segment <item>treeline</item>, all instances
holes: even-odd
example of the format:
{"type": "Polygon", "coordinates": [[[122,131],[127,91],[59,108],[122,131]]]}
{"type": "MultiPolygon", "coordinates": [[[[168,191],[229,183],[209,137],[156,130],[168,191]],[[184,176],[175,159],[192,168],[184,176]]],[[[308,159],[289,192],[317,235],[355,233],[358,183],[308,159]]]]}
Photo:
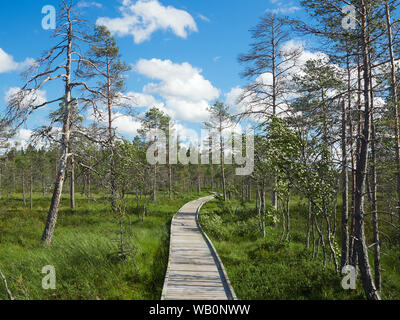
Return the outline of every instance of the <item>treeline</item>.
{"type": "Polygon", "coordinates": [[[47,192],[51,186],[53,194],[42,242],[51,243],[63,191],[64,181],[68,181],[72,208],[74,192],[104,192],[108,194],[112,211],[120,212],[125,194],[131,193],[157,201],[159,191],[171,198],[178,191],[197,190],[221,191],[224,201],[236,196],[243,202],[256,200],[256,210],[260,223],[260,232],[266,237],[266,216],[280,217],[283,240],[290,241],[291,219],[291,197],[296,194],[307,200],[306,246],[312,249],[313,257],[322,256],[323,265],[332,264],[339,273],[348,264],[358,268],[367,299],[381,299],[382,269],[380,263],[381,249],[400,243],[400,137],[398,80],[399,72],[398,62],[400,54],[396,8],[397,1],[347,1],[303,0],[301,5],[308,12],[311,23],[266,14],[251,31],[253,41],[248,52],[238,57],[244,68],[243,76],[249,81],[237,102],[240,111],[233,115],[227,106],[218,101],[210,110],[210,120],[203,125],[219,138],[213,149],[218,149],[221,165],[150,165],[145,157],[148,147],[158,139],[148,135],[152,129],[169,130],[171,119],[157,108],[150,109],[142,119],[138,137],[133,142],[125,141],[116,135],[114,110],[132,115],[124,93],[124,75],[129,69],[122,60],[115,40],[105,27],[96,27],[92,36],[82,33],[84,21],[74,16],[73,1],[64,2],[59,15],[62,21],[55,33],[59,43],[45,54],[30,70],[28,83],[10,100],[6,122],[17,126],[42,107],[56,102],[60,103],[59,111],[50,114],[51,125],[37,130],[32,137],[38,141],[50,141],[51,148],[41,149],[30,147],[23,151],[11,150],[4,155],[1,165],[3,190],[47,192]],[[235,176],[235,166],[224,165],[227,146],[223,134],[236,121],[249,121],[258,126],[255,141],[255,170],[250,176],[235,176]],[[56,100],[39,103],[35,93],[48,82],[62,80],[62,95],[56,100]],[[311,38],[320,54],[313,54],[292,39],[305,36],[311,38]],[[86,127],[81,116],[87,111],[98,121],[86,127]],[[349,5],[348,16],[341,9],[349,5]]]}

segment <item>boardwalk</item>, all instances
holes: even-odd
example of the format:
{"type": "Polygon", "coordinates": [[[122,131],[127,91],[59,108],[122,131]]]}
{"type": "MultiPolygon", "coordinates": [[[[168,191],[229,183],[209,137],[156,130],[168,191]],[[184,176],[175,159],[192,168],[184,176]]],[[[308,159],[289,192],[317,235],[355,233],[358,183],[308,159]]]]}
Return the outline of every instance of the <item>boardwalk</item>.
{"type": "Polygon", "coordinates": [[[197,213],[202,204],[212,199],[212,196],[193,201],[187,204],[179,211],[177,216],[172,220],[169,264],[165,279],[162,297],[163,300],[230,300],[236,298],[223,266],[212,244],[202,231],[197,222],[197,213]]]}

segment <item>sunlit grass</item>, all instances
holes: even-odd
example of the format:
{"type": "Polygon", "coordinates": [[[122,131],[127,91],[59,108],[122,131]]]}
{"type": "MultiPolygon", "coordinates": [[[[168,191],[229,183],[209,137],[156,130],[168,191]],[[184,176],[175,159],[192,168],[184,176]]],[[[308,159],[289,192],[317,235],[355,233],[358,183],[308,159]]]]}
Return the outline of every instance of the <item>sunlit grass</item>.
{"type": "MultiPolygon", "coordinates": [[[[239,299],[272,300],[283,300],[364,299],[361,282],[357,281],[357,290],[344,291],[341,286],[342,276],[335,272],[333,264],[329,264],[325,269],[322,265],[322,258],[312,259],[312,250],[306,248],[306,228],[307,206],[296,197],[291,206],[291,242],[281,241],[281,225],[267,227],[265,240],[258,228],[254,205],[248,203],[243,207],[236,201],[221,206],[216,200],[208,203],[203,207],[200,217],[201,224],[214,243],[223,262],[234,289],[239,299]]],[[[385,248],[382,255],[383,299],[400,299],[400,283],[399,254],[398,250],[385,248]]],[[[371,251],[370,257],[372,262],[373,256],[371,251]]]]}
{"type": "MultiPolygon", "coordinates": [[[[125,225],[131,235],[127,239],[133,255],[125,261],[118,258],[117,232],[120,228],[110,212],[110,207],[106,199],[99,195],[95,197],[95,202],[77,194],[77,210],[68,209],[69,199],[64,197],[52,245],[47,248],[40,246],[40,240],[46,219],[50,196],[34,195],[34,207],[32,211],[23,205],[20,194],[9,194],[7,198],[0,200],[0,268],[6,276],[12,293],[22,299],[160,299],[168,259],[169,237],[169,229],[171,218],[184,203],[198,197],[197,195],[177,196],[178,200],[170,200],[163,198],[157,203],[150,203],[144,223],[139,218],[136,211],[136,198],[129,195],[125,225]],[[45,265],[52,265],[56,268],[57,290],[42,290],[42,279],[45,275],[40,272],[45,265]]],[[[0,284],[0,299],[8,299],[2,283],[0,284]]]]}

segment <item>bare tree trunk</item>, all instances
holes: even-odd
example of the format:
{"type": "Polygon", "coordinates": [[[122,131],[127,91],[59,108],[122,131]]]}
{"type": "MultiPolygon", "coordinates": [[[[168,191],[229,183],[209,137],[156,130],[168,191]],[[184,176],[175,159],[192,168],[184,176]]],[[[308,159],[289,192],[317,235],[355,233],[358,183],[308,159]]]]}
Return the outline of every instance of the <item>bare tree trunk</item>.
{"type": "Polygon", "coordinates": [[[139,188],[137,184],[136,189],[136,195],[137,209],[138,219],[140,219],[140,212],[139,197],[139,188]]]}
{"type": "Polygon", "coordinates": [[[73,154],[71,157],[71,163],[70,182],[70,206],[72,210],[75,210],[75,162],[73,154]]]}
{"type": "Polygon", "coordinates": [[[25,189],[25,173],[23,170],[22,175],[22,189],[23,203],[25,207],[26,205],[25,189]]]}
{"type": "Polygon", "coordinates": [[[31,163],[30,170],[30,209],[32,212],[33,206],[33,178],[32,165],[31,163]]]}
{"type": "Polygon", "coordinates": [[[200,167],[200,161],[197,166],[197,191],[200,196],[201,190],[201,179],[200,170],[201,172],[200,167]]]}
{"type": "Polygon", "coordinates": [[[88,181],[87,179],[87,196],[90,200],[91,196],[91,177],[90,172],[87,177],[88,181]]]}
{"type": "Polygon", "coordinates": [[[391,86],[393,103],[393,107],[395,119],[395,137],[396,159],[396,163],[397,169],[396,173],[397,183],[397,189],[396,187],[398,201],[397,206],[397,211],[399,222],[399,244],[400,242],[400,126],[398,105],[397,86],[396,68],[393,47],[392,32],[391,17],[388,2],[387,0],[385,2],[386,15],[388,38],[389,49],[391,64],[391,86]]]}
{"type": "Polygon", "coordinates": [[[67,164],[69,153],[70,134],[71,114],[71,79],[72,47],[72,21],[70,15],[70,7],[67,11],[68,17],[68,41],[67,50],[65,86],[65,98],[63,106],[63,122],[61,146],[61,156],[58,163],[57,170],[57,175],[50,207],[44,231],[41,240],[42,244],[50,244],[52,240],[58,216],[65,176],[67,168],[67,164]]]}
{"type": "Polygon", "coordinates": [[[311,205],[311,201],[308,201],[308,215],[307,224],[306,241],[306,246],[308,250],[310,246],[310,234],[312,214],[311,210],[312,206],[311,205]]]}
{"type": "MultiPolygon", "coordinates": [[[[342,240],[341,263],[341,271],[344,266],[348,265],[349,261],[349,237],[348,222],[349,216],[348,209],[349,211],[348,198],[348,180],[347,157],[347,127],[346,106],[343,100],[342,107],[342,240]]],[[[351,105],[350,92],[349,93],[349,105],[351,105]]],[[[349,64],[347,64],[349,72],[349,64]]],[[[351,78],[349,73],[349,81],[351,78]]],[[[348,83],[349,87],[352,84],[348,83]]],[[[347,59],[348,62],[348,56],[347,59]]]]}
{"type": "Polygon", "coordinates": [[[372,181],[371,190],[372,214],[373,233],[374,249],[374,257],[375,283],[376,289],[380,294],[381,288],[381,278],[380,255],[380,244],[379,229],[378,218],[377,195],[377,172],[376,165],[377,167],[376,150],[376,129],[374,121],[374,97],[372,77],[372,71],[370,68],[371,103],[371,163],[372,161],[371,168],[372,181]]]}
{"type": "Polygon", "coordinates": [[[0,165],[0,200],[2,197],[2,177],[3,169],[0,165]]]}
{"type": "Polygon", "coordinates": [[[367,7],[365,0],[361,0],[362,24],[361,22],[362,44],[363,65],[364,91],[364,102],[365,106],[364,111],[365,116],[364,121],[364,126],[362,135],[358,139],[360,143],[360,155],[357,161],[356,178],[355,218],[355,249],[357,252],[358,264],[365,293],[368,300],[380,300],[380,296],[376,289],[372,275],[368,257],[368,249],[366,243],[365,231],[364,204],[364,194],[367,169],[368,151],[370,135],[370,87],[370,73],[368,36],[367,23],[368,14],[367,7]]]}
{"type": "Polygon", "coordinates": [[[154,170],[153,181],[153,185],[152,200],[155,201],[157,200],[157,165],[158,164],[154,165],[154,170]]]}
{"type": "Polygon", "coordinates": [[[288,195],[285,206],[286,206],[285,210],[286,214],[286,240],[289,241],[290,237],[290,195],[288,195]]]}
{"type": "Polygon", "coordinates": [[[222,120],[220,120],[220,126],[219,130],[220,138],[220,145],[221,163],[221,181],[223,192],[224,201],[226,201],[226,193],[225,174],[225,162],[224,145],[222,131],[222,120]]]}
{"type": "Polygon", "coordinates": [[[376,156],[376,134],[373,114],[371,114],[372,137],[371,146],[372,168],[372,218],[373,230],[374,252],[374,260],[375,280],[376,291],[381,292],[381,278],[380,255],[380,244],[379,227],[378,218],[377,195],[377,172],[376,167],[377,163],[376,156]]]}
{"type": "Polygon", "coordinates": [[[45,185],[46,187],[45,177],[43,173],[42,176],[42,194],[44,198],[45,195],[46,189],[45,185]]]}
{"type": "Polygon", "coordinates": [[[169,191],[169,198],[171,201],[172,197],[172,191],[173,193],[172,187],[173,183],[172,182],[172,167],[169,163],[168,168],[168,175],[169,191]]]}
{"type": "Polygon", "coordinates": [[[248,202],[251,202],[252,197],[252,193],[251,186],[252,188],[251,180],[252,179],[248,178],[247,198],[248,202]]]}
{"type": "Polygon", "coordinates": [[[261,196],[261,202],[260,209],[261,207],[262,224],[262,228],[263,238],[267,237],[266,236],[265,223],[266,207],[265,194],[265,182],[264,179],[262,183],[261,196]]]}
{"type": "Polygon", "coordinates": [[[6,291],[9,298],[9,300],[15,300],[15,299],[12,294],[8,287],[8,285],[7,280],[5,276],[0,269],[0,277],[2,278],[5,288],[6,291]]]}
{"type": "Polygon", "coordinates": [[[109,161],[110,169],[110,174],[111,202],[112,212],[118,212],[117,201],[116,179],[115,164],[115,150],[113,122],[112,106],[111,91],[111,84],[110,63],[108,55],[106,60],[107,66],[107,97],[108,119],[108,132],[109,136],[110,156],[110,163],[109,161]]]}

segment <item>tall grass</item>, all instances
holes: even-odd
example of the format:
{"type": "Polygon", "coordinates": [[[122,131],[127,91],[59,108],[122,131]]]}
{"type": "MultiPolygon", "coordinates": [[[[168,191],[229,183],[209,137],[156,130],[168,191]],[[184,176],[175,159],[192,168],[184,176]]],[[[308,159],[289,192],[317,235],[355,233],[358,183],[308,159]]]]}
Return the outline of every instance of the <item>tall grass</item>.
{"type": "MultiPolygon", "coordinates": [[[[40,240],[46,218],[50,197],[34,196],[34,207],[31,212],[28,207],[24,207],[19,194],[11,194],[0,202],[0,268],[6,276],[11,291],[18,299],[133,299],[137,300],[160,299],[163,281],[168,259],[169,229],[171,218],[184,203],[199,196],[195,195],[178,196],[178,200],[163,199],[155,203],[150,203],[143,223],[136,211],[136,199],[132,196],[128,196],[127,214],[124,225],[129,229],[126,239],[132,251],[130,256],[126,261],[118,258],[117,234],[119,227],[117,222],[110,212],[110,207],[106,199],[99,194],[92,202],[81,196],[77,196],[77,208],[74,212],[68,208],[69,199],[64,197],[52,245],[46,248],[40,245],[40,240]],[[55,266],[57,290],[42,290],[42,279],[45,275],[40,272],[45,265],[55,266]]],[[[2,281],[0,287],[0,299],[8,299],[2,281]]]]}
{"type": "MultiPolygon", "coordinates": [[[[280,241],[281,235],[280,223],[267,226],[265,240],[259,230],[256,213],[254,205],[248,203],[243,206],[238,202],[234,201],[224,204],[215,200],[206,204],[203,208],[200,215],[200,221],[205,231],[212,239],[223,262],[236,293],[239,299],[272,300],[310,300],[365,299],[360,281],[357,282],[357,290],[345,291],[341,286],[342,276],[336,273],[331,263],[324,269],[321,256],[316,259],[312,259],[312,250],[306,248],[306,233],[307,205],[297,198],[292,202],[291,211],[291,241],[280,241]]],[[[398,249],[386,248],[382,257],[383,279],[383,299],[400,299],[400,283],[399,254],[398,249]]],[[[371,253],[371,264],[373,258],[371,253]]]]}

